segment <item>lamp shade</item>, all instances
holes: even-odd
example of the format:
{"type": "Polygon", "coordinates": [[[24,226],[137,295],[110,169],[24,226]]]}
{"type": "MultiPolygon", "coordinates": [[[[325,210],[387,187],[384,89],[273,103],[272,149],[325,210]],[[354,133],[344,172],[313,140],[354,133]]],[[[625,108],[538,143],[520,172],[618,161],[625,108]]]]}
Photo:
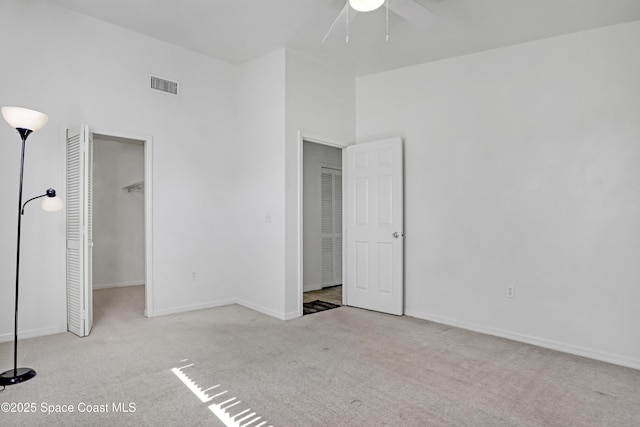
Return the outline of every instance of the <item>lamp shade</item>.
{"type": "Polygon", "coordinates": [[[53,212],[61,210],[64,206],[64,202],[61,198],[56,196],[57,197],[43,197],[41,201],[41,208],[45,211],[53,212]]]}
{"type": "Polygon", "coordinates": [[[377,9],[384,4],[385,0],[349,0],[350,6],[357,11],[362,12],[368,12],[377,9]]]}
{"type": "Polygon", "coordinates": [[[37,111],[18,107],[10,107],[6,106],[1,109],[3,117],[8,124],[14,128],[19,129],[27,129],[33,131],[37,131],[43,128],[46,124],[48,120],[48,116],[47,115],[37,111]]]}

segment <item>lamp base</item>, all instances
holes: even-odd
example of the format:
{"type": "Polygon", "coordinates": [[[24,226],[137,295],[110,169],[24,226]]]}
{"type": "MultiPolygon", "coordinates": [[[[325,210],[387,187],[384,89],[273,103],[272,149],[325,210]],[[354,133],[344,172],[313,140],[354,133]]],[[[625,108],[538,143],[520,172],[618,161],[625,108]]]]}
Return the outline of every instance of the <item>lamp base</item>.
{"type": "Polygon", "coordinates": [[[18,368],[17,370],[11,369],[0,374],[0,385],[6,386],[7,385],[12,385],[24,382],[36,376],[35,370],[28,368],[18,368]]]}

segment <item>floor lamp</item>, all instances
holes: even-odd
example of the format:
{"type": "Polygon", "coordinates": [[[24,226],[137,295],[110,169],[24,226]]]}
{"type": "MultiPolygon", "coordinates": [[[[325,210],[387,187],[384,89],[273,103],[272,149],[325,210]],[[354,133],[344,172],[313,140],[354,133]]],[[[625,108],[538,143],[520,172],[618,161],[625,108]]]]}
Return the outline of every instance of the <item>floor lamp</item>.
{"type": "Polygon", "coordinates": [[[0,374],[0,386],[12,385],[34,378],[37,372],[30,368],[17,368],[18,318],[19,270],[20,264],[20,251],[21,221],[25,206],[31,201],[39,198],[43,198],[41,205],[43,210],[50,211],[62,210],[63,202],[56,194],[55,190],[50,188],[44,194],[31,198],[22,204],[23,177],[26,140],[31,133],[41,129],[48,122],[48,116],[37,111],[16,107],[2,107],[2,114],[6,122],[18,131],[22,141],[22,152],[21,156],[18,207],[17,246],[17,254],[15,284],[14,359],[14,368],[0,374]]]}

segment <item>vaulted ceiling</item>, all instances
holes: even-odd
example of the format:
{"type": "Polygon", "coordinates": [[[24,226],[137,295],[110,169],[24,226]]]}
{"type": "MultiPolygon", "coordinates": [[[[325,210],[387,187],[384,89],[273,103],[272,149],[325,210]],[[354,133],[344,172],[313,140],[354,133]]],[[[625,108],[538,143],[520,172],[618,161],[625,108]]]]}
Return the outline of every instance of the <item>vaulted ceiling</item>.
{"type": "Polygon", "coordinates": [[[389,40],[385,42],[386,26],[385,8],[355,15],[349,27],[349,43],[345,42],[346,21],[339,20],[327,39],[321,41],[344,6],[345,0],[46,0],[58,5],[169,43],[189,49],[226,62],[241,63],[283,47],[293,49],[359,76],[407,66],[625,22],[640,20],[640,0],[414,0],[439,16],[436,24],[423,28],[401,18],[393,13],[389,13],[389,40]]]}

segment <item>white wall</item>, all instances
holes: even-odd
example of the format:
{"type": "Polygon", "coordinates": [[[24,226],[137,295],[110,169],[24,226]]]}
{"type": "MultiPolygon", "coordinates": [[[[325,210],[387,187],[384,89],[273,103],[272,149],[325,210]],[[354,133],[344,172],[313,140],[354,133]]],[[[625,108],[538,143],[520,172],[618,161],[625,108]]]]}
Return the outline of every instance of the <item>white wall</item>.
{"type": "Polygon", "coordinates": [[[355,130],[355,81],[351,76],[315,62],[294,51],[282,49],[239,66],[237,114],[240,140],[236,147],[237,157],[234,170],[235,177],[233,210],[236,237],[233,246],[233,265],[236,270],[236,293],[240,304],[282,319],[300,316],[299,274],[300,270],[299,245],[300,191],[298,173],[302,166],[298,136],[300,131],[325,137],[333,141],[352,141],[355,130]]]}
{"type": "Polygon", "coordinates": [[[406,310],[408,314],[640,368],[640,312],[636,304],[640,299],[640,119],[640,57],[638,53],[640,21],[481,53],[357,79],[357,137],[360,142],[397,133],[405,137],[406,243],[406,310]],[[515,299],[505,298],[505,286],[515,285],[515,299]]]}
{"type": "Polygon", "coordinates": [[[93,288],[100,288],[144,284],[145,280],[145,252],[144,191],[124,191],[124,187],[142,181],[144,177],[144,147],[143,143],[123,142],[110,138],[95,136],[94,140],[93,221],[93,288]]]}
{"type": "MultiPolygon", "coordinates": [[[[234,276],[229,248],[235,236],[230,224],[234,215],[226,202],[233,196],[233,143],[236,139],[236,67],[206,57],[37,0],[7,0],[0,2],[0,37],[13,43],[3,43],[0,50],[4,59],[0,68],[0,103],[37,109],[49,114],[49,125],[29,138],[25,174],[25,196],[40,194],[49,186],[59,189],[64,199],[63,173],[64,155],[60,130],[64,125],[85,123],[105,131],[153,137],[154,203],[154,310],[151,315],[221,304],[235,299],[234,276]],[[181,95],[177,97],[152,92],[147,87],[151,72],[180,81],[181,95]],[[198,271],[198,280],[191,280],[191,271],[198,271]]],[[[66,330],[66,305],[64,280],[64,213],[43,213],[34,205],[25,216],[23,236],[20,324],[21,338],[66,330]]],[[[0,270],[1,274],[0,301],[11,301],[13,297],[13,270],[15,266],[15,231],[18,207],[3,203],[0,208],[0,270]]],[[[19,156],[19,142],[16,132],[5,125],[0,125],[0,192],[9,200],[17,195],[19,156]]],[[[13,315],[9,309],[0,311],[0,341],[12,339],[13,315]]]]}
{"type": "Polygon", "coordinates": [[[279,318],[284,317],[284,153],[285,99],[285,50],[278,50],[241,66],[239,72],[237,114],[239,124],[238,133],[239,138],[235,146],[235,157],[230,161],[234,163],[233,224],[234,239],[231,252],[237,286],[234,290],[240,303],[246,306],[279,318]]]}
{"type": "Polygon", "coordinates": [[[299,140],[299,132],[316,137],[328,142],[344,145],[354,142],[355,136],[355,81],[351,75],[328,67],[292,50],[288,50],[286,57],[286,228],[286,250],[285,255],[286,273],[286,318],[301,316],[301,298],[299,284],[301,280],[299,250],[300,241],[299,226],[301,208],[299,174],[302,168],[301,147],[299,140]]]}
{"type": "Polygon", "coordinates": [[[309,142],[303,142],[303,232],[303,291],[322,289],[322,243],[321,222],[322,218],[321,211],[321,167],[326,166],[342,169],[342,150],[335,147],[309,142]]]}

